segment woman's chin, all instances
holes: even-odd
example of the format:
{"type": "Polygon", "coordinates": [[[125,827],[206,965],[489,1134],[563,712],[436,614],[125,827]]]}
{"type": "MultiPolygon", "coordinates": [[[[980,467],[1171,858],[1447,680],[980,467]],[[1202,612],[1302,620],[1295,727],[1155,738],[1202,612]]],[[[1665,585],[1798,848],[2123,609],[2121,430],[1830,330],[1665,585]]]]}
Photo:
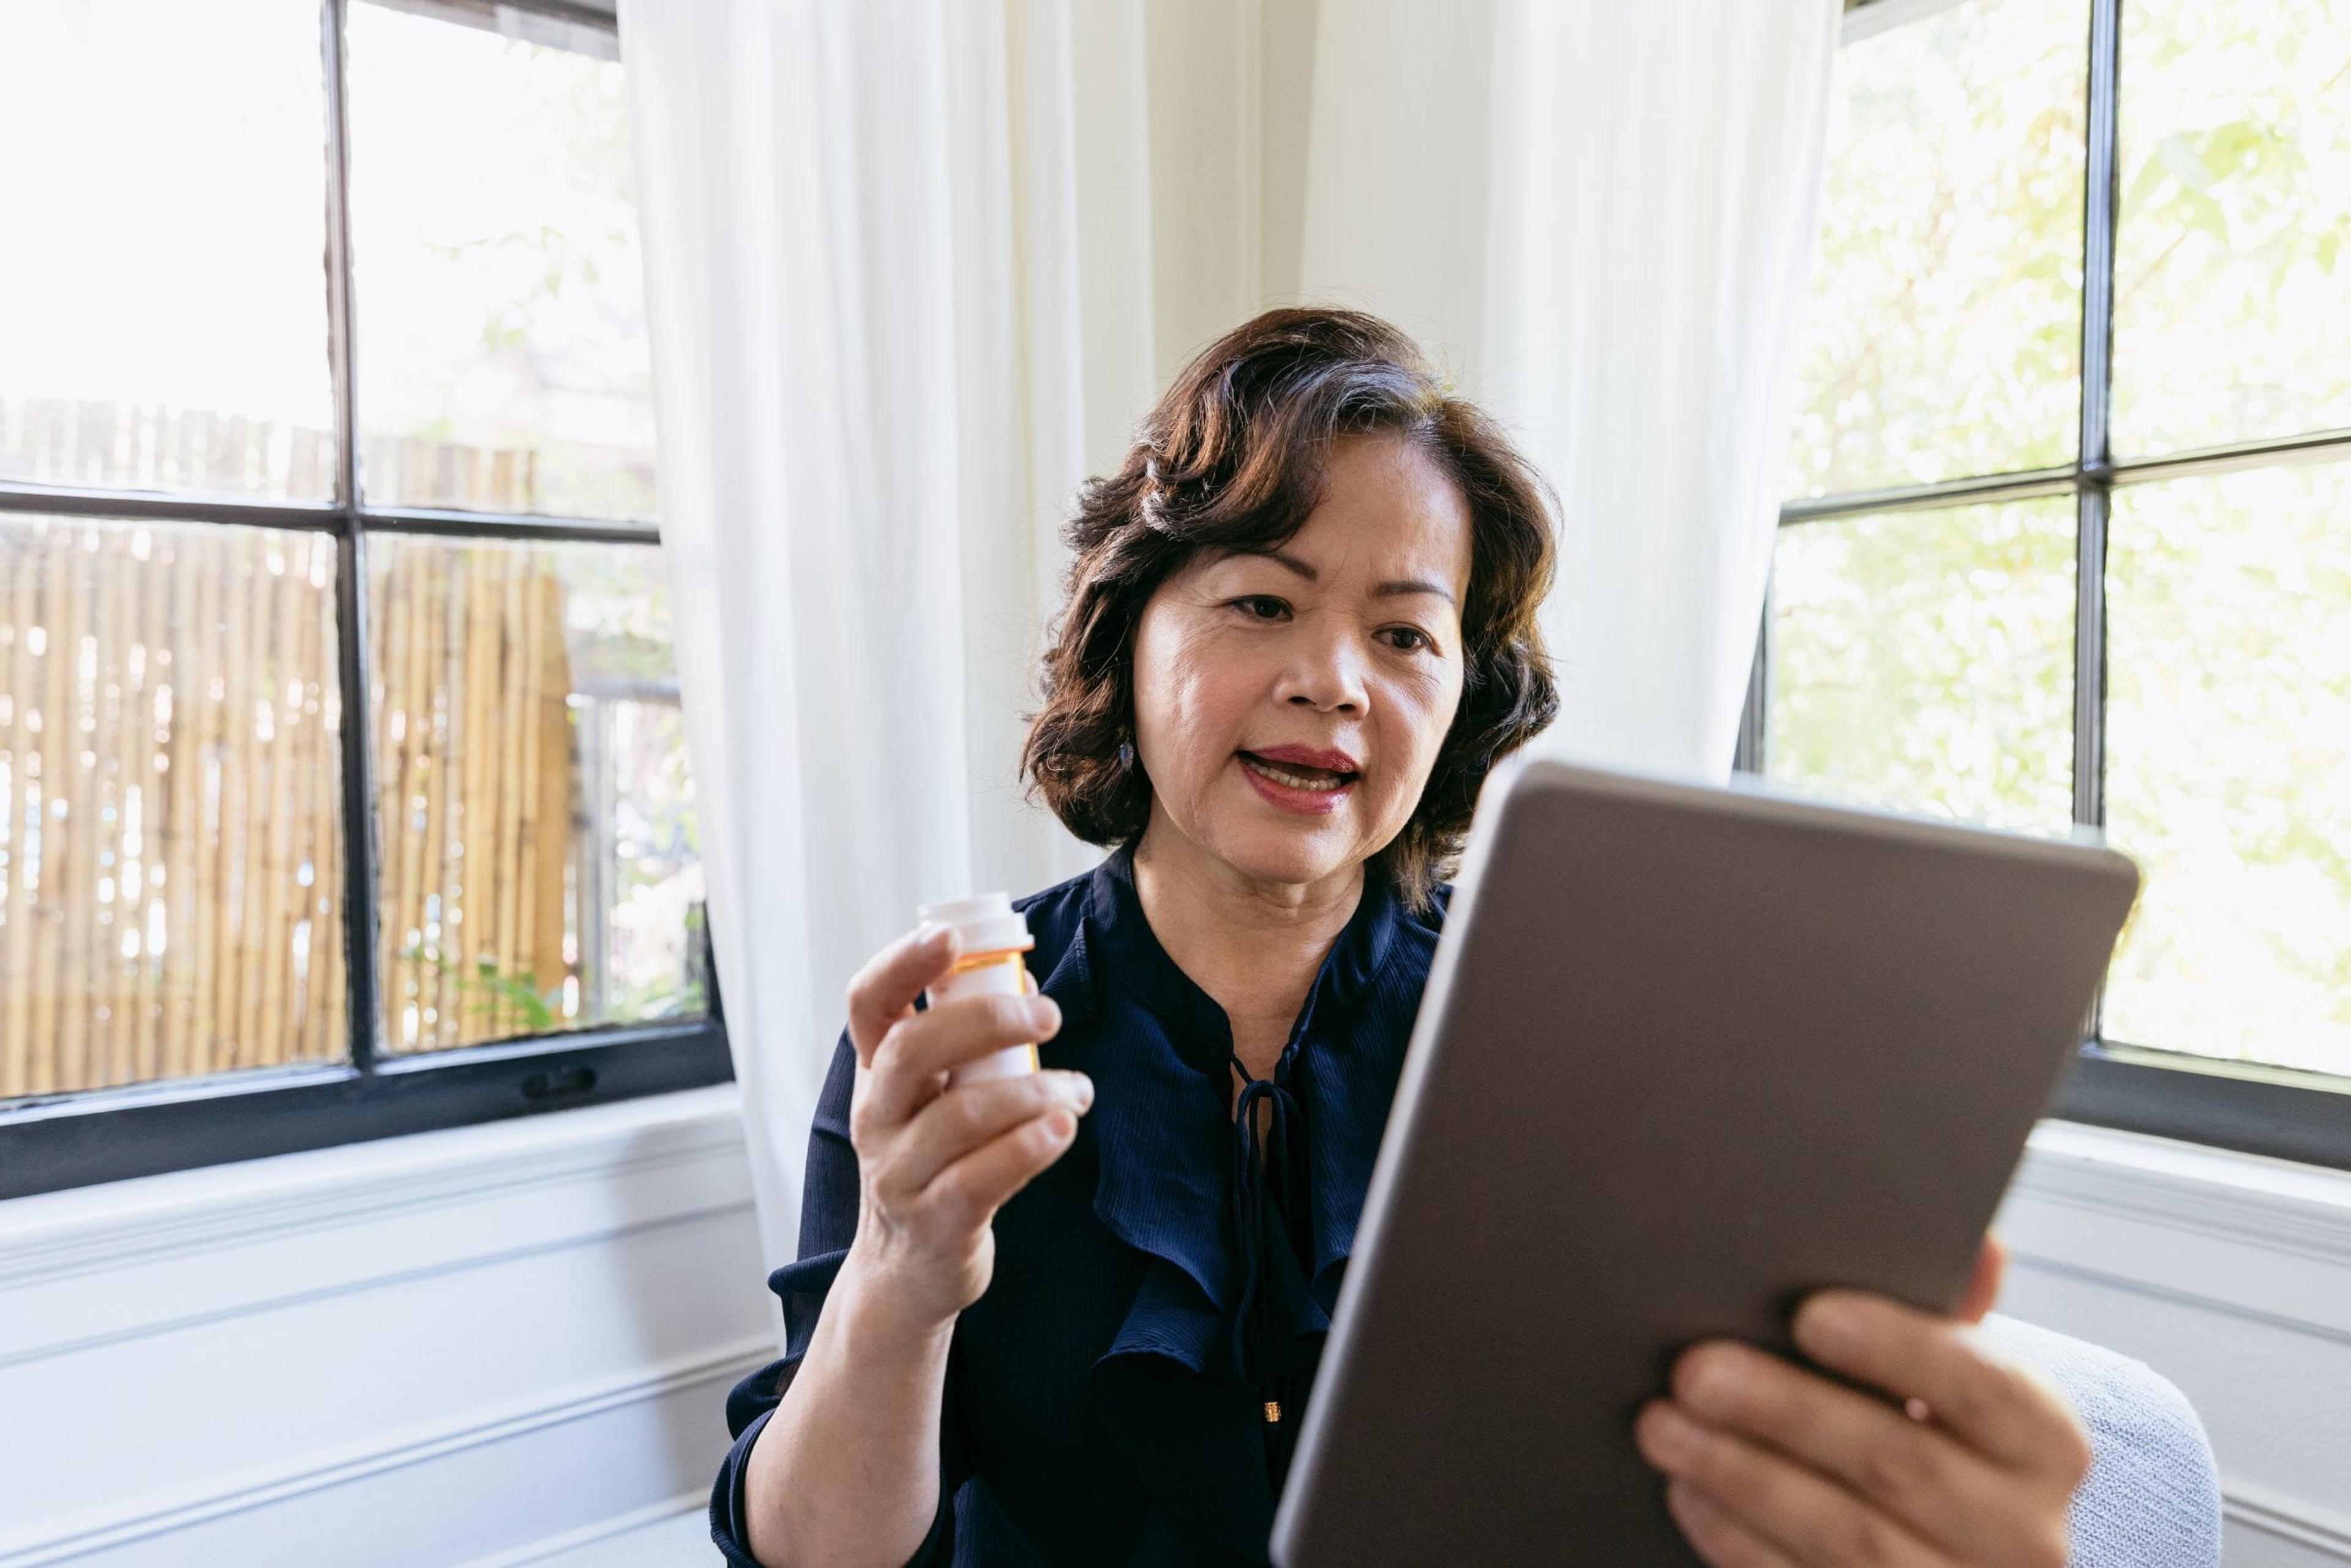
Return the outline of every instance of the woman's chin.
{"type": "Polygon", "coordinates": [[[1342,821],[1327,819],[1315,822],[1283,821],[1235,823],[1228,831],[1214,834],[1207,847],[1237,873],[1251,882],[1298,886],[1324,880],[1364,857],[1356,853],[1358,835],[1342,821]]]}

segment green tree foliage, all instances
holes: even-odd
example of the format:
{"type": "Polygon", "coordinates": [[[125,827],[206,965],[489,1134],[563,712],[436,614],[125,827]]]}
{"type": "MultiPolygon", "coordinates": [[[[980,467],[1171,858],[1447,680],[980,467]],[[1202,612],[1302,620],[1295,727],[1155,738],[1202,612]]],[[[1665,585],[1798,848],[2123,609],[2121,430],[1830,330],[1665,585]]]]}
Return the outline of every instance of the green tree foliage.
{"type": "Polygon", "coordinates": [[[1776,557],[1773,593],[1782,632],[1772,647],[1769,765],[1772,776],[1846,798],[2027,830],[2063,831],[2070,819],[2074,517],[2070,498],[1813,521],[1784,531],[1776,557]]]}
{"type": "MultiPolygon", "coordinates": [[[[2103,1027],[2113,1040],[2351,1074],[2351,462],[2118,486],[2108,534],[2106,795],[2109,833],[2149,878],[2111,977],[2103,1027]]],[[[2077,426],[2087,11],[2085,0],[1970,0],[1850,47],[1841,67],[1790,494],[1834,494],[2072,463],[2077,426]]],[[[2132,0],[2124,8],[2113,445],[2125,457],[2351,424],[2351,0],[2132,0]]],[[[1766,765],[1775,779],[1823,793],[2032,831],[2064,831],[2071,798],[2074,504],[2064,498],[1813,521],[1782,530],[1775,570],[1766,765]]]]}
{"type": "Polygon", "coordinates": [[[2121,214],[2116,259],[2115,448],[2119,455],[2163,453],[2351,424],[2351,261],[2344,255],[2351,232],[2351,0],[2134,0],[2125,10],[2121,139],[2121,214]]]}
{"type": "Polygon", "coordinates": [[[2086,16],[2084,0],[1975,0],[1851,46],[1840,62],[1789,487],[1791,495],[1833,494],[2061,465],[2073,460],[2078,406],[2086,16]]]}

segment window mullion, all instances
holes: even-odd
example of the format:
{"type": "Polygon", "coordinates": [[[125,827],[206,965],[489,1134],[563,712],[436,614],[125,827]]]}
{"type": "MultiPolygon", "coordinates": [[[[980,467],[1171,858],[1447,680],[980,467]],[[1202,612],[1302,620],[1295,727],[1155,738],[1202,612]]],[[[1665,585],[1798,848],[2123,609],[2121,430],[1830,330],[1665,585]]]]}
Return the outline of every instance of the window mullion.
{"type": "Polygon", "coordinates": [[[2092,0],[2087,86],[2081,352],[2082,381],[2078,458],[2083,476],[2078,491],[2076,555],[2077,597],[2074,682],[2074,813],[2076,822],[2095,827],[2104,821],[2105,570],[2111,506],[2110,466],[2114,270],[2117,193],[2119,29],[2121,0],[2092,0]]]}
{"type": "MultiPolygon", "coordinates": [[[[2111,506],[2111,424],[2114,281],[2117,199],[2118,100],[2120,0],[2092,0],[2088,55],[2081,348],[2082,385],[2077,453],[2076,622],[2074,675],[2073,816],[2077,823],[2095,827],[2104,823],[2105,757],[2105,568],[2111,506]]],[[[2102,1035],[2103,987],[2088,1020],[2090,1039],[2102,1035]]]]}
{"type": "Polygon", "coordinates": [[[329,346],[338,437],[337,503],[342,547],[338,553],[338,614],[345,875],[343,880],[348,1045],[353,1065],[364,1074],[376,1069],[375,1023],[381,1013],[376,992],[377,872],[372,828],[374,791],[368,737],[371,690],[367,657],[365,538],[360,525],[355,381],[345,32],[347,0],[320,0],[327,115],[327,280],[329,295],[329,346]]]}

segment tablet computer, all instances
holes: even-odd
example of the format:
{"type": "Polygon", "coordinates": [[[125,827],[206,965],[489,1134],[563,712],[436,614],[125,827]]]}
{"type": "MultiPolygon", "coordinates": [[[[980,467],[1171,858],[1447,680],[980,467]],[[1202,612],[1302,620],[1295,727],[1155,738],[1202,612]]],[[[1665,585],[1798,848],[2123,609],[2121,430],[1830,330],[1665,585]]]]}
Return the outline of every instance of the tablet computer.
{"type": "Polygon", "coordinates": [[[1271,1542],[1281,1568],[1427,1563],[1694,1564],[1630,1430],[1680,1348],[1706,1336],[1736,1336],[1794,1356],[1787,1324],[1794,1303],[1816,1287],[1861,1287],[1939,1312],[1956,1305],[2026,1140],[2073,1057],[2139,879],[2130,861],[2106,849],[1797,800],[1759,787],[1710,788],[1535,760],[1504,766],[1488,783],[1425,995],[1271,1542]]]}

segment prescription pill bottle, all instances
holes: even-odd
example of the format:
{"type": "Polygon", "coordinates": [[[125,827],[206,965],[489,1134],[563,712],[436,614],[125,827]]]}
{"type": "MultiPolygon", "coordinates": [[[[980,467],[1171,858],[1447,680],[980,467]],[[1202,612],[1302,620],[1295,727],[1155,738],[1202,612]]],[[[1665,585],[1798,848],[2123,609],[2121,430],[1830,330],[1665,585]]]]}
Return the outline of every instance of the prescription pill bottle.
{"type": "MultiPolygon", "coordinates": [[[[950,972],[925,991],[930,1006],[968,997],[990,995],[1021,996],[1026,993],[1024,953],[1035,946],[1023,916],[1012,908],[1008,894],[1002,892],[919,906],[917,924],[939,923],[954,929],[959,956],[950,972]]],[[[1011,1047],[962,1065],[950,1072],[949,1085],[1035,1072],[1039,1068],[1038,1048],[1032,1043],[1011,1047]]]]}

